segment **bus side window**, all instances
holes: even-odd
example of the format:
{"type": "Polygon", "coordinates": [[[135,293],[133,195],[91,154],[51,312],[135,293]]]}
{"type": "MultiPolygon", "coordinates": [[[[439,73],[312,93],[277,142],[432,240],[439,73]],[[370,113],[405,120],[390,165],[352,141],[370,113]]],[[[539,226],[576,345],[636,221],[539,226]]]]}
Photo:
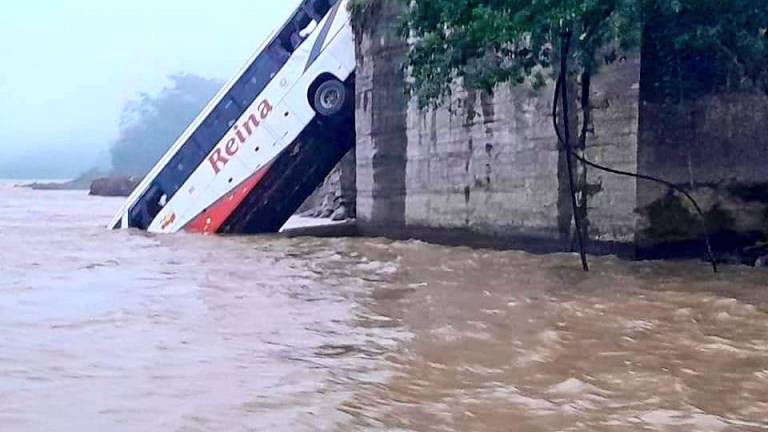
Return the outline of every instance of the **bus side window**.
{"type": "Polygon", "coordinates": [[[225,134],[229,128],[227,123],[228,121],[224,115],[223,105],[221,102],[209,115],[203,124],[203,132],[208,141],[218,143],[225,134]]]}
{"type": "Polygon", "coordinates": [[[308,14],[301,9],[296,15],[293,20],[294,28],[300,31],[305,28],[311,24],[312,20],[308,14]]]}
{"type": "Polygon", "coordinates": [[[183,145],[161,172],[158,176],[158,182],[163,190],[167,195],[165,200],[170,200],[181,187],[189,178],[206,156],[197,143],[190,139],[183,145]]]}
{"type": "Polygon", "coordinates": [[[198,128],[193,134],[190,139],[190,141],[194,142],[203,154],[206,155],[212,151],[215,146],[216,142],[212,142],[211,140],[208,140],[202,132],[202,128],[198,128]]]}
{"type": "Polygon", "coordinates": [[[281,39],[286,39],[285,32],[289,32],[287,39],[289,40],[293,50],[297,49],[314,29],[317,25],[317,21],[312,19],[309,14],[302,9],[298,11],[291,22],[291,25],[286,26],[279,38],[281,39]]]}
{"type": "Polygon", "coordinates": [[[190,137],[184,147],[188,147],[185,159],[188,161],[192,162],[193,167],[189,174],[190,175],[194,170],[207,156],[210,151],[204,146],[200,144],[197,140],[195,136],[190,137]]]}
{"type": "Polygon", "coordinates": [[[286,48],[286,44],[284,44],[282,40],[277,40],[271,44],[268,49],[269,54],[279,63],[283,64],[287,62],[290,57],[292,52],[286,48]]]}
{"type": "Polygon", "coordinates": [[[220,104],[219,112],[221,113],[221,120],[226,124],[228,128],[232,127],[235,121],[241,116],[244,111],[241,106],[236,99],[231,96],[233,96],[230,92],[230,97],[225,98],[220,104]]]}
{"type": "Polygon", "coordinates": [[[246,84],[245,80],[241,79],[230,89],[229,97],[233,99],[237,103],[241,110],[248,106],[252,101],[248,101],[247,93],[246,84]]]}
{"type": "Polygon", "coordinates": [[[136,204],[132,209],[130,213],[130,217],[129,226],[145,230],[150,226],[152,222],[163,207],[162,200],[165,195],[167,201],[167,196],[159,186],[157,181],[155,181],[140,200],[136,204]]]}
{"type": "Polygon", "coordinates": [[[303,41],[302,37],[300,36],[299,32],[292,32],[290,35],[291,44],[294,50],[298,48],[301,44],[303,41]]]}
{"type": "Polygon", "coordinates": [[[288,58],[283,56],[282,63],[272,56],[271,51],[259,56],[254,62],[246,73],[242,76],[243,84],[240,102],[243,106],[250,106],[258,95],[262,92],[267,85],[278,72],[288,58]]]}
{"type": "Polygon", "coordinates": [[[328,0],[316,0],[311,3],[310,9],[315,13],[314,20],[319,21],[327,14],[331,7],[331,2],[328,0]]]}
{"type": "Polygon", "coordinates": [[[309,25],[303,29],[298,33],[300,38],[302,41],[306,39],[317,27],[318,23],[318,21],[312,20],[309,25]]]}

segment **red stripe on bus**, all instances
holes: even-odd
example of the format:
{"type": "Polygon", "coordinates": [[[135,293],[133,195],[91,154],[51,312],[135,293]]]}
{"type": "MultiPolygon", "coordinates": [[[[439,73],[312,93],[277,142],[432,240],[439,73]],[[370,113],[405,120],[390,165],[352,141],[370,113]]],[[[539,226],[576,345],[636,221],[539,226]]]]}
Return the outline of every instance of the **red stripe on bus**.
{"type": "Polygon", "coordinates": [[[207,234],[216,233],[231,215],[240,205],[252,190],[258,185],[269,170],[271,164],[258,170],[254,174],[201,213],[185,226],[184,230],[194,233],[200,233],[207,234]]]}

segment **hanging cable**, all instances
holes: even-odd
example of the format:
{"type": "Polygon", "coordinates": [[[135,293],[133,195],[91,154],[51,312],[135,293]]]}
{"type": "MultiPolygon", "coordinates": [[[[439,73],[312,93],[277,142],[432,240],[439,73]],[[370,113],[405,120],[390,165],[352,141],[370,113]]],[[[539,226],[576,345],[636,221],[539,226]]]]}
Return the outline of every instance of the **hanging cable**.
{"type": "MultiPolygon", "coordinates": [[[[589,264],[586,255],[582,219],[576,196],[576,189],[575,185],[573,160],[572,156],[575,152],[572,147],[570,137],[569,113],[567,101],[568,101],[568,92],[566,84],[559,87],[560,92],[556,91],[556,99],[561,92],[563,102],[563,120],[565,132],[565,138],[562,143],[566,150],[566,162],[568,174],[569,188],[575,227],[582,267],[585,272],[589,272],[589,264]]],[[[563,52],[561,59],[561,75],[567,72],[568,62],[567,55],[572,36],[572,32],[569,30],[563,34],[562,40],[563,52]]]]}
{"type": "MultiPolygon", "coordinates": [[[[575,158],[587,166],[616,175],[626,176],[661,184],[683,195],[693,206],[701,219],[705,246],[705,252],[712,266],[714,273],[718,273],[718,267],[712,247],[709,230],[705,214],[695,198],[683,188],[663,179],[647,175],[620,170],[608,167],[592,162],[580,155],[570,146],[570,131],[568,121],[567,85],[565,84],[567,79],[567,58],[570,53],[571,30],[564,32],[561,47],[561,69],[555,87],[555,93],[553,105],[553,125],[559,142],[568,154],[567,158],[572,199],[574,207],[574,216],[577,231],[581,234],[579,213],[577,211],[578,206],[576,202],[571,157],[575,158]],[[563,134],[558,123],[558,107],[562,100],[565,134],[563,134]]],[[[578,238],[582,249],[582,262],[587,272],[589,270],[583,250],[582,237],[578,238]]]]}

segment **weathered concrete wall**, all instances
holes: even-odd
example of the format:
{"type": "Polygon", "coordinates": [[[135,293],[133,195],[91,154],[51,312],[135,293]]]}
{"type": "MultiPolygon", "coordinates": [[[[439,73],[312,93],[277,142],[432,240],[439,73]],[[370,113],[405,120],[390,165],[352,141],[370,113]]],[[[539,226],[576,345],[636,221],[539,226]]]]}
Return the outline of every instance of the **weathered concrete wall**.
{"type": "MultiPolygon", "coordinates": [[[[575,245],[565,155],[559,148],[552,126],[552,86],[536,91],[523,87],[499,87],[492,96],[477,91],[457,89],[445,107],[423,112],[405,98],[405,79],[402,69],[408,46],[396,31],[400,2],[377,2],[382,6],[368,22],[376,24],[359,34],[357,85],[357,210],[361,232],[398,237],[408,236],[465,244],[491,244],[537,250],[573,250],[575,245]]],[[[754,242],[768,235],[768,142],[762,130],[768,122],[768,99],[763,96],[721,95],[688,107],[685,116],[669,114],[641,98],[643,72],[640,57],[620,58],[603,66],[591,85],[592,113],[585,156],[590,160],[616,169],[660,176],[684,186],[690,184],[691,173],[711,223],[723,238],[748,234],[740,243],[754,242]]],[[[577,181],[589,239],[588,246],[591,251],[651,256],[654,245],[670,241],[665,232],[679,230],[675,225],[697,226],[696,217],[680,203],[686,214],[665,211],[666,188],[632,178],[607,173],[579,165],[577,181]]],[[[700,229],[690,229],[674,240],[683,240],[683,248],[701,254],[700,229]]],[[[571,111],[581,115],[575,105],[571,111]]]]}
{"type": "MultiPolygon", "coordinates": [[[[629,172],[637,172],[639,167],[637,158],[638,144],[640,70],[640,57],[630,57],[605,66],[592,82],[592,119],[587,147],[584,154],[587,159],[602,165],[629,172]]],[[[586,221],[590,239],[605,243],[630,244],[634,242],[638,218],[636,211],[637,180],[631,177],[619,176],[590,168],[587,171],[585,190],[588,196],[586,221]]]]}
{"type": "Polygon", "coordinates": [[[492,96],[473,91],[457,91],[449,106],[428,112],[419,111],[412,103],[408,111],[406,197],[406,225],[413,230],[440,229],[456,232],[461,231],[516,240],[555,242],[562,240],[558,227],[558,176],[559,154],[552,132],[551,119],[544,114],[552,108],[549,99],[526,89],[511,89],[505,86],[492,96]]]}
{"type": "MultiPolygon", "coordinates": [[[[492,96],[473,91],[458,90],[448,107],[428,112],[419,111],[412,103],[408,112],[406,199],[406,225],[412,229],[437,229],[460,230],[491,237],[502,242],[536,248],[570,249],[572,244],[572,214],[564,155],[560,151],[552,126],[552,86],[535,91],[528,87],[500,87],[492,96]]],[[[586,154],[591,160],[634,172],[637,168],[639,59],[608,65],[592,84],[592,95],[595,105],[586,154]]],[[[635,212],[636,182],[632,178],[608,176],[582,167],[580,193],[586,193],[587,220],[592,249],[618,251],[620,245],[633,243],[637,216],[635,212]]]]}
{"type": "MultiPolygon", "coordinates": [[[[357,84],[357,210],[360,227],[365,231],[397,236],[408,235],[447,241],[491,243],[541,250],[567,250],[573,246],[572,212],[568,193],[565,160],[552,129],[551,106],[552,86],[537,91],[523,87],[501,87],[492,96],[477,91],[457,89],[449,105],[437,110],[421,111],[405,98],[405,79],[401,68],[408,48],[394,28],[401,6],[385,2],[373,21],[378,27],[368,29],[359,37],[357,84]]],[[[587,154],[599,161],[618,164],[623,169],[636,169],[638,108],[639,64],[637,60],[610,65],[593,83],[594,100],[599,101],[594,112],[594,129],[587,154]]],[[[636,184],[632,179],[606,179],[597,173],[583,173],[583,180],[597,187],[582,187],[591,193],[588,200],[589,234],[606,245],[633,243],[636,222],[635,206],[636,184]]]]}
{"type": "Polygon", "coordinates": [[[404,75],[401,67],[403,57],[407,50],[407,45],[398,35],[397,28],[401,7],[399,2],[382,2],[381,8],[376,11],[376,19],[370,21],[374,24],[359,36],[357,51],[358,64],[356,73],[357,195],[356,213],[361,230],[370,234],[386,234],[402,230],[404,223],[406,186],[405,181],[406,149],[406,101],[404,89],[404,75]]]}
{"type": "MultiPolygon", "coordinates": [[[[720,94],[681,107],[665,108],[647,101],[643,102],[640,133],[639,166],[643,172],[664,178],[691,191],[705,211],[709,230],[713,232],[716,249],[727,254],[734,254],[768,236],[768,136],[764,130],[768,122],[768,97],[754,94],[720,94]]],[[[689,204],[678,197],[669,197],[665,187],[643,182],[638,187],[638,206],[642,217],[637,239],[641,255],[658,256],[667,253],[678,255],[692,254],[688,245],[695,244],[703,230],[700,219],[689,204]]]]}

